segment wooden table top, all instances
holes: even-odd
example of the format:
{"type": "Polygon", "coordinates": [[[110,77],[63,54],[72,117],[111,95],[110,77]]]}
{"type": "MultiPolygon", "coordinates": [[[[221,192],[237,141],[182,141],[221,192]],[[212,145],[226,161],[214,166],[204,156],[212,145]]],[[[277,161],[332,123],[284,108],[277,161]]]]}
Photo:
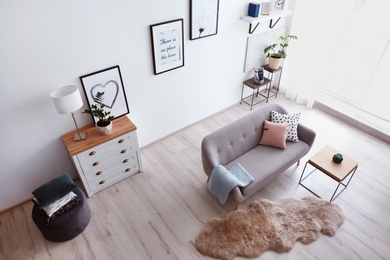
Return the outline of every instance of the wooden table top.
{"type": "Polygon", "coordinates": [[[326,146],[311,157],[308,162],[309,163],[329,176],[339,182],[343,181],[358,165],[358,163],[346,155],[340,152],[329,146],[326,146]],[[337,153],[341,153],[343,157],[343,161],[339,164],[333,162],[333,155],[337,153]]]}
{"type": "Polygon", "coordinates": [[[73,156],[84,151],[101,144],[132,131],[136,130],[137,128],[127,116],[122,116],[112,121],[113,125],[112,132],[108,135],[104,135],[100,134],[94,125],[90,125],[79,129],[80,132],[86,132],[87,136],[86,140],[76,141],[73,140],[74,134],[77,133],[77,129],[62,136],[62,139],[70,155],[73,156]]]}
{"type": "Polygon", "coordinates": [[[257,89],[266,85],[272,82],[271,81],[271,80],[265,77],[264,78],[264,82],[259,84],[255,83],[255,78],[253,77],[249,79],[244,81],[243,84],[253,89],[257,89]]]}

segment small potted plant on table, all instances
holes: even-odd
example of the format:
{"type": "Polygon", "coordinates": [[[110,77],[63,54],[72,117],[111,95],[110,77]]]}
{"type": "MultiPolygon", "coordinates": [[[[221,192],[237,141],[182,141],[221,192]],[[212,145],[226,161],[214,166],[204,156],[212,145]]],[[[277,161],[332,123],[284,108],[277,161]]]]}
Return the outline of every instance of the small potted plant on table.
{"type": "Polygon", "coordinates": [[[86,109],[83,113],[87,113],[99,119],[97,120],[96,126],[99,131],[100,132],[105,135],[108,135],[112,130],[112,121],[115,117],[111,116],[110,117],[111,111],[105,111],[104,108],[104,92],[97,92],[94,98],[94,99],[97,104],[92,104],[90,109],[86,109]]]}
{"type": "Polygon", "coordinates": [[[269,59],[269,67],[272,69],[278,69],[280,66],[283,60],[287,57],[286,50],[288,46],[289,41],[292,39],[298,39],[298,37],[294,35],[289,35],[285,36],[280,36],[279,39],[279,43],[275,43],[268,46],[262,51],[266,54],[267,54],[267,58],[269,59]]]}

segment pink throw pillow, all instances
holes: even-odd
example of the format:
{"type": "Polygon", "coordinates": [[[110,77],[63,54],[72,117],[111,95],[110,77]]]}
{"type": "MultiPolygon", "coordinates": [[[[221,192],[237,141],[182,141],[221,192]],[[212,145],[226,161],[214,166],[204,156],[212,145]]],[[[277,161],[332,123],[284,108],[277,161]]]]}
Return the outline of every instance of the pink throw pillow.
{"type": "Polygon", "coordinates": [[[258,144],[271,146],[279,148],[284,149],[286,148],[286,144],[287,132],[289,125],[288,123],[275,123],[265,120],[264,123],[262,136],[258,144]]]}

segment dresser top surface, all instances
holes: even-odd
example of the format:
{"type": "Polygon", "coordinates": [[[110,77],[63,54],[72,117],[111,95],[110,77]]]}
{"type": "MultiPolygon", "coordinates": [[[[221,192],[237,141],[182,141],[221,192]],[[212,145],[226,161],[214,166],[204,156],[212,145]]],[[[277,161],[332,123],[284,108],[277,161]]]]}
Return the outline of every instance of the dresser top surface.
{"type": "Polygon", "coordinates": [[[90,125],[79,129],[80,132],[86,132],[87,136],[85,140],[74,141],[74,134],[77,133],[77,130],[68,133],[62,136],[62,139],[70,155],[73,156],[87,150],[111,140],[137,129],[136,127],[127,116],[123,116],[112,121],[113,125],[111,134],[105,135],[100,134],[94,125],[90,125]]]}

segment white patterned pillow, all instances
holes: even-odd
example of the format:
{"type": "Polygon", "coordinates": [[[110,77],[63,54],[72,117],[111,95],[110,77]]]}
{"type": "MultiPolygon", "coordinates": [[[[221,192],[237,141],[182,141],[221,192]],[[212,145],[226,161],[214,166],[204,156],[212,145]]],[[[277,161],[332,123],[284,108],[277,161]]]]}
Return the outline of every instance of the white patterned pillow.
{"type": "Polygon", "coordinates": [[[288,123],[289,125],[287,132],[287,141],[295,142],[299,141],[297,129],[301,113],[287,114],[281,114],[275,111],[271,111],[271,122],[276,123],[288,123]]]}

